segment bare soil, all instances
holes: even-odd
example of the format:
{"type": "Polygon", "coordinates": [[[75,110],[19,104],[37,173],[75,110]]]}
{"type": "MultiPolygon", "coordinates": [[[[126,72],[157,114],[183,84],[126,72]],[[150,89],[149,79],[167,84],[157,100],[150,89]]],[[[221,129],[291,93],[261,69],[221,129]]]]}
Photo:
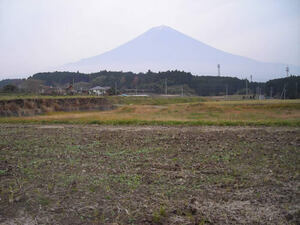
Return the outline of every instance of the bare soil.
{"type": "Polygon", "coordinates": [[[299,176],[300,162],[300,128],[262,127],[178,127],[142,126],[45,125],[15,125],[1,124],[0,132],[0,224],[166,224],[300,224],[299,176]]]}

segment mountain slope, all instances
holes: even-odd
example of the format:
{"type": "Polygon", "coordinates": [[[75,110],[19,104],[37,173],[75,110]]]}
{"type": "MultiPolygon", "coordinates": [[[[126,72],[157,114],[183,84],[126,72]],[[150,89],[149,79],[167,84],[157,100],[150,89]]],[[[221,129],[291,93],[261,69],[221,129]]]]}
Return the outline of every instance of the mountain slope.
{"type": "MultiPolygon", "coordinates": [[[[282,77],[285,73],[285,64],[264,63],[244,57],[231,54],[214,48],[181,33],[169,27],[163,26],[153,28],[129,42],[103,54],[89,58],[81,60],[77,62],[66,65],[60,69],[64,70],[86,72],[96,72],[104,69],[109,70],[118,70],[138,72],[144,72],[149,69],[155,71],[175,70],[174,69],[187,71],[199,75],[217,75],[217,64],[221,64],[221,71],[222,75],[237,76],[250,76],[251,73],[255,80],[264,81],[271,78],[282,77]]],[[[295,66],[290,67],[292,73],[300,73],[300,68],[295,66]]]]}

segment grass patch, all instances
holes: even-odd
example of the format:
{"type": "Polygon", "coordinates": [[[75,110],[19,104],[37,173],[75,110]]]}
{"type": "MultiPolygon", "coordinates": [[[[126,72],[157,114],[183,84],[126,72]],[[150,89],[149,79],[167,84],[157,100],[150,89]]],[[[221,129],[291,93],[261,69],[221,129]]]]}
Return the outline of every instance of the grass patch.
{"type": "Polygon", "coordinates": [[[112,103],[116,104],[133,105],[161,105],[176,104],[185,103],[200,102],[205,101],[204,98],[200,97],[151,97],[140,97],[130,96],[126,97],[114,96],[110,96],[106,98],[109,99],[112,103]]]}
{"type": "Polygon", "coordinates": [[[114,96],[112,97],[107,97],[110,101],[124,104],[111,111],[72,112],[56,112],[43,115],[28,117],[4,117],[0,118],[0,123],[30,123],[53,124],[77,124],[122,125],[153,125],[182,126],[186,125],[191,126],[214,125],[225,126],[285,126],[300,127],[300,100],[271,100],[259,101],[255,100],[235,101],[204,101],[199,98],[188,97],[182,98],[161,98],[139,97],[122,97],[114,96]]]}
{"type": "Polygon", "coordinates": [[[152,126],[279,126],[296,127],[300,127],[300,120],[291,121],[287,120],[254,121],[224,120],[211,121],[207,120],[189,121],[165,120],[167,121],[153,120],[139,120],[135,119],[111,120],[37,120],[23,119],[10,120],[0,119],[0,123],[25,124],[85,124],[108,125],[116,125],[114,126],[123,125],[138,125],[147,126],[145,125],[152,126]]]}

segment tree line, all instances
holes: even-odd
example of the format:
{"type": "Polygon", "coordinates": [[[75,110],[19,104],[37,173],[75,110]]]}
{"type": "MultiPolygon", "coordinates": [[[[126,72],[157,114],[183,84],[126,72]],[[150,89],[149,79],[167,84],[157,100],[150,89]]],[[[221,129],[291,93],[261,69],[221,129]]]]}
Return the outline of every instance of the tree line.
{"type": "MultiPolygon", "coordinates": [[[[39,83],[46,86],[61,87],[72,85],[77,89],[88,89],[95,86],[108,86],[118,90],[119,93],[133,90],[141,92],[145,92],[159,94],[165,94],[167,89],[168,94],[180,94],[183,90],[185,94],[204,96],[211,96],[240,94],[257,95],[261,94],[267,97],[284,98],[298,98],[300,95],[298,85],[300,82],[300,76],[292,76],[284,78],[276,79],[265,82],[250,82],[249,80],[232,77],[202,76],[195,76],[187,72],[175,70],[176,71],[156,72],[149,71],[145,73],[139,73],[116,71],[108,71],[104,70],[99,72],[87,74],[76,72],[48,72],[35,74],[22,82],[18,81],[18,87],[28,87],[32,82],[36,87],[39,83]]],[[[13,85],[16,80],[10,84],[8,80],[0,81],[0,88],[2,83],[13,85]]],[[[12,87],[7,87],[11,90],[12,87]]]]}

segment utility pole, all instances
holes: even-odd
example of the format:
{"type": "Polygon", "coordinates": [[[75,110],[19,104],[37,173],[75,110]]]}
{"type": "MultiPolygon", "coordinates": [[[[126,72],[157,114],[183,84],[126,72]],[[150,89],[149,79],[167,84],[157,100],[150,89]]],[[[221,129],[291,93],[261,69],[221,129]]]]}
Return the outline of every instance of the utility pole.
{"type": "Polygon", "coordinates": [[[115,82],[115,95],[117,95],[117,82],[115,82]]]}
{"type": "Polygon", "coordinates": [[[218,72],[218,73],[219,78],[221,74],[220,69],[220,64],[217,64],[218,72]]]}
{"type": "Polygon", "coordinates": [[[261,90],[263,89],[259,88],[259,96],[261,96],[261,90]]]}
{"type": "Polygon", "coordinates": [[[135,93],[137,96],[138,93],[137,82],[136,85],[135,93]]]}
{"type": "Polygon", "coordinates": [[[183,98],[184,93],[183,95],[183,85],[181,88],[181,95],[183,98]]]}
{"type": "Polygon", "coordinates": [[[245,81],[246,81],[246,98],[248,95],[248,82],[247,77],[245,81]]]}
{"type": "Polygon", "coordinates": [[[270,87],[270,98],[272,98],[273,91],[273,87],[270,87]]]}
{"type": "Polygon", "coordinates": [[[280,97],[281,99],[283,96],[284,101],[286,98],[286,84],[284,84],[283,90],[280,97]]]}
{"type": "Polygon", "coordinates": [[[286,70],[287,78],[289,75],[289,67],[287,65],[286,70]]]}
{"type": "Polygon", "coordinates": [[[251,88],[252,82],[252,78],[253,78],[251,74],[250,76],[250,85],[249,90],[250,88],[250,93],[253,97],[254,91],[254,89],[252,92],[252,89],[253,85],[251,88]]]}
{"type": "Polygon", "coordinates": [[[165,95],[169,94],[168,93],[167,88],[167,78],[165,78],[165,95]]]}
{"type": "Polygon", "coordinates": [[[228,84],[226,84],[226,101],[228,98],[228,84]]]}

